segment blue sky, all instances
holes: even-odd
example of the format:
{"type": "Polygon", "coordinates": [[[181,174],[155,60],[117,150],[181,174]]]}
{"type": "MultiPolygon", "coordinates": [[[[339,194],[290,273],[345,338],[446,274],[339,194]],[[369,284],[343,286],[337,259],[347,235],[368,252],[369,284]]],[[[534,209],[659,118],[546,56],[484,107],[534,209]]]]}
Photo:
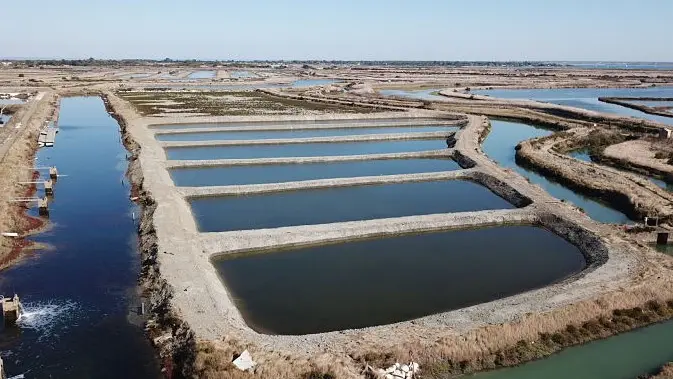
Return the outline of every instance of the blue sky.
{"type": "Polygon", "coordinates": [[[119,0],[109,1],[75,0],[25,0],[9,1],[2,5],[0,57],[108,58],[282,59],[405,60],[586,60],[673,61],[673,0],[396,0],[246,0],[242,1],[196,0],[119,0]]]}

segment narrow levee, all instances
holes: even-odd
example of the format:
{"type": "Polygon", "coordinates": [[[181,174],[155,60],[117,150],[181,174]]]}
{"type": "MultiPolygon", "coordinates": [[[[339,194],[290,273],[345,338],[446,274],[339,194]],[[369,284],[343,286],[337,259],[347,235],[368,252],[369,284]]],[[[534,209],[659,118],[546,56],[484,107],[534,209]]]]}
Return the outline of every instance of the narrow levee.
{"type": "MultiPolygon", "coordinates": [[[[7,295],[16,292],[21,296],[25,311],[19,320],[18,327],[6,329],[0,336],[0,343],[7,373],[17,375],[23,373],[30,377],[103,378],[159,378],[160,374],[157,359],[143,331],[139,300],[136,293],[140,264],[133,213],[137,212],[129,199],[130,188],[125,178],[127,152],[121,142],[118,124],[108,115],[100,98],[94,97],[63,98],[58,123],[60,129],[55,147],[38,150],[36,166],[57,166],[61,175],[54,187],[54,196],[50,198],[49,215],[52,229],[33,238],[37,241],[50,245],[52,249],[37,252],[32,259],[1,272],[0,291],[7,295]]],[[[38,211],[30,210],[36,217],[38,211]]]]}

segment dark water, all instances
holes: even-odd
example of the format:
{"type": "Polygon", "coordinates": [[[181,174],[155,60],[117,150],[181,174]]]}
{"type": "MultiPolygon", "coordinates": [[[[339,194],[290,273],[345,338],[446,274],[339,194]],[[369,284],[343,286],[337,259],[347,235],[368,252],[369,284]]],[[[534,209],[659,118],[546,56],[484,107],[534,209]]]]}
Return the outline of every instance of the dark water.
{"type": "Polygon", "coordinates": [[[633,379],[645,374],[652,374],[657,371],[659,367],[673,360],[673,320],[658,324],[583,345],[566,349],[547,358],[511,368],[468,376],[475,379],[587,379],[633,379]]]}
{"type": "Polygon", "coordinates": [[[350,155],[411,152],[435,150],[447,148],[447,141],[440,139],[434,140],[406,140],[358,142],[310,143],[262,145],[218,146],[165,148],[168,159],[173,160],[237,159],[287,157],[343,156],[350,155]]]}
{"type": "Polygon", "coordinates": [[[634,117],[673,125],[673,118],[648,114],[637,110],[614,104],[603,103],[598,100],[599,97],[673,97],[673,87],[651,87],[647,88],[611,88],[607,89],[589,88],[557,89],[514,89],[486,90],[474,91],[475,94],[486,95],[499,98],[514,99],[529,99],[580,108],[594,111],[634,117]]]}
{"type": "Polygon", "coordinates": [[[319,129],[302,129],[278,131],[224,131],[201,133],[156,134],[156,139],[160,141],[193,141],[218,140],[270,139],[322,137],[356,135],[406,133],[447,132],[455,131],[459,128],[452,126],[402,126],[398,127],[362,128],[341,128],[319,129]]]}
{"type": "Polygon", "coordinates": [[[590,198],[579,194],[530,170],[525,169],[516,164],[514,147],[520,142],[528,139],[550,135],[551,131],[520,123],[492,120],[492,129],[483,144],[483,151],[500,165],[512,169],[528,179],[533,183],[539,185],[550,194],[558,199],[565,200],[581,208],[594,220],[607,223],[631,223],[626,215],[590,198]]]}
{"type": "Polygon", "coordinates": [[[414,90],[380,90],[379,93],[384,96],[395,96],[421,100],[431,100],[442,101],[446,100],[446,97],[439,95],[433,93],[440,91],[444,88],[432,88],[434,89],[414,90]]]}
{"type": "Polygon", "coordinates": [[[547,230],[525,226],[515,226],[413,235],[328,245],[215,260],[214,264],[222,276],[249,325],[259,331],[274,334],[307,334],[399,322],[493,300],[550,284],[582,270],[585,265],[584,257],[576,247],[547,230]]]}
{"type": "Polygon", "coordinates": [[[171,176],[176,186],[206,186],[272,183],[307,180],[350,177],[405,174],[456,170],[460,168],[455,161],[448,159],[391,159],[348,162],[263,165],[230,166],[218,167],[183,168],[171,170],[171,176]]]}
{"type": "Polygon", "coordinates": [[[354,123],[368,127],[380,126],[384,127],[396,125],[408,126],[409,122],[414,122],[417,126],[421,126],[425,123],[438,121],[438,119],[428,118],[403,119],[397,118],[383,118],[381,119],[359,119],[346,120],[342,119],[326,120],[296,120],[284,121],[262,122],[256,121],[223,123],[177,124],[151,125],[150,128],[164,130],[174,130],[196,128],[219,128],[254,126],[261,127],[285,126],[292,125],[302,129],[310,128],[314,126],[347,124],[354,123]]]}
{"type": "Polygon", "coordinates": [[[39,252],[23,263],[0,273],[0,291],[6,295],[18,292],[27,311],[18,328],[4,330],[0,335],[0,348],[9,376],[25,373],[27,378],[156,378],[160,376],[157,361],[141,327],[129,323],[128,318],[139,302],[133,297],[139,272],[139,263],[135,227],[131,214],[134,209],[128,198],[130,192],[123,175],[127,165],[116,121],[108,116],[100,98],[65,98],[62,102],[59,122],[60,130],[55,147],[39,150],[37,166],[56,165],[63,176],[56,185],[54,201],[50,205],[50,218],[54,225],[53,229],[33,239],[53,245],[53,250],[39,252]]]}
{"type": "Polygon", "coordinates": [[[243,196],[229,196],[198,198],[191,201],[192,211],[201,232],[210,232],[255,229],[361,220],[429,214],[494,209],[510,209],[512,205],[480,185],[467,181],[450,180],[440,181],[372,185],[295,191],[243,196]]]}

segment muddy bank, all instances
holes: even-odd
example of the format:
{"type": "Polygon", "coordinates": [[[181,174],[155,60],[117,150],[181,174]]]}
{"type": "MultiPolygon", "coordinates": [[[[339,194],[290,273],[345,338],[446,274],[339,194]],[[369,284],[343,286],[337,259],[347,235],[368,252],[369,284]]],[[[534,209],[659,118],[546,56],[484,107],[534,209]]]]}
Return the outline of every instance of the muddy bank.
{"type": "Polygon", "coordinates": [[[7,133],[15,132],[13,141],[4,142],[10,146],[1,146],[4,153],[0,162],[0,215],[0,232],[10,232],[19,233],[19,238],[0,237],[0,270],[20,261],[27,253],[45,247],[27,240],[26,237],[44,230],[46,223],[45,219],[32,217],[26,214],[28,208],[25,203],[13,202],[12,199],[24,197],[32,197],[36,190],[36,185],[21,185],[17,183],[31,181],[37,178],[36,173],[33,169],[35,155],[38,148],[37,143],[40,128],[44,125],[45,121],[54,120],[57,114],[58,97],[52,93],[45,93],[39,100],[19,107],[11,120],[5,127],[7,133]],[[15,126],[20,124],[21,128],[17,132],[15,126]]]}
{"type": "Polygon", "coordinates": [[[649,114],[673,118],[673,113],[665,110],[661,110],[654,107],[649,106],[640,104],[633,103],[632,101],[648,100],[664,100],[662,101],[672,100],[669,98],[639,98],[617,97],[599,97],[598,100],[602,102],[614,104],[625,107],[633,109],[649,114]]]}
{"type": "Polygon", "coordinates": [[[139,250],[141,254],[141,270],[139,282],[143,298],[147,299],[149,316],[146,325],[146,331],[149,338],[157,349],[165,376],[169,378],[191,377],[196,349],[194,334],[185,322],[181,320],[173,309],[170,303],[174,293],[173,289],[161,275],[160,266],[157,260],[159,250],[153,220],[154,213],[157,205],[150,193],[143,188],[144,177],[139,157],[141,147],[128,132],[128,125],[124,117],[115,111],[115,107],[107,93],[101,93],[107,112],[118,122],[124,146],[130,154],[128,161],[127,176],[132,185],[131,196],[141,209],[140,223],[138,228],[139,240],[139,250]]]}
{"type": "Polygon", "coordinates": [[[655,211],[665,220],[669,220],[673,215],[673,208],[671,204],[673,197],[668,193],[647,180],[595,164],[576,160],[561,154],[555,153],[552,149],[560,144],[564,144],[568,138],[574,138],[572,134],[556,134],[548,137],[520,143],[517,147],[516,157],[517,163],[530,168],[556,180],[567,186],[587,195],[599,198],[626,214],[630,219],[639,220],[655,211]]]}
{"type": "Polygon", "coordinates": [[[600,158],[608,163],[629,169],[636,172],[641,172],[647,175],[661,178],[667,182],[673,183],[673,165],[668,164],[669,148],[667,141],[643,139],[628,141],[622,143],[611,145],[604,149],[600,158]]]}

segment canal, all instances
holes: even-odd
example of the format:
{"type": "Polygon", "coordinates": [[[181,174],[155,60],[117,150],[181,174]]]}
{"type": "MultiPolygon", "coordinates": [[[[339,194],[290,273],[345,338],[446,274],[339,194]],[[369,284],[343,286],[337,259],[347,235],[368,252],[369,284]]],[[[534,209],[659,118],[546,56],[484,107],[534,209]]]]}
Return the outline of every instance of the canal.
{"type": "Polygon", "coordinates": [[[132,214],[137,211],[129,200],[130,189],[125,177],[126,151],[120,141],[119,125],[107,114],[101,99],[96,97],[63,98],[58,122],[60,129],[55,147],[38,150],[36,166],[56,166],[63,175],[56,184],[49,217],[53,227],[48,231],[34,237],[35,241],[51,245],[51,249],[37,252],[23,262],[0,272],[0,291],[7,296],[18,292],[26,309],[16,328],[6,328],[0,335],[0,348],[8,376],[23,374],[30,378],[160,378],[159,366],[153,350],[143,332],[142,321],[138,315],[137,281],[140,270],[140,257],[137,249],[136,230],[132,214]]]}

